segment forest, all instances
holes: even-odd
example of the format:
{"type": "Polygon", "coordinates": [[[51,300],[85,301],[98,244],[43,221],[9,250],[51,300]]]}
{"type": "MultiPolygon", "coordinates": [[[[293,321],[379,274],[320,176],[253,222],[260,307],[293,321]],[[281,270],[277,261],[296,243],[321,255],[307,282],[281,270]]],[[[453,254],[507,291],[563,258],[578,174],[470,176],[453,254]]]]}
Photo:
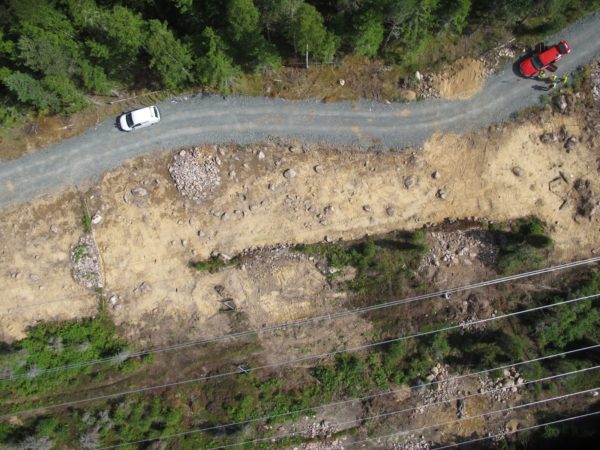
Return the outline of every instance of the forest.
{"type": "Polygon", "coordinates": [[[484,30],[488,47],[498,45],[493,37],[509,33],[517,37],[538,37],[561,28],[599,6],[599,0],[505,0],[492,2],[484,0],[115,0],[9,0],[0,4],[0,125],[9,127],[25,114],[73,113],[87,107],[93,95],[113,95],[120,90],[165,89],[175,92],[193,88],[228,94],[243,74],[260,74],[303,61],[307,51],[311,63],[331,63],[349,55],[359,55],[416,70],[418,56],[434,48],[443,54],[444,46],[461,36],[484,30]]]}

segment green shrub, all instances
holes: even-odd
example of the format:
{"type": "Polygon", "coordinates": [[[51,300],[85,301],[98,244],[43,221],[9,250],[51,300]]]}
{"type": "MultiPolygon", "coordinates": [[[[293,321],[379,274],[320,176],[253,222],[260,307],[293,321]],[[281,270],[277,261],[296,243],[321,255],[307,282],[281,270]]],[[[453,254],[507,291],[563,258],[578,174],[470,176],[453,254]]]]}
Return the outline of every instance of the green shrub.
{"type": "Polygon", "coordinates": [[[551,248],[553,242],[548,236],[544,235],[545,230],[543,225],[537,218],[529,218],[516,221],[511,227],[510,231],[505,231],[501,229],[490,229],[494,235],[496,243],[499,248],[499,253],[497,263],[497,267],[500,272],[506,274],[512,274],[528,270],[532,270],[540,268],[543,264],[545,256],[544,250],[551,248]]]}
{"type": "MultiPolygon", "coordinates": [[[[116,356],[125,352],[127,348],[126,342],[118,337],[113,322],[106,316],[69,322],[45,323],[30,328],[26,338],[13,344],[10,352],[0,355],[0,367],[11,371],[16,380],[0,385],[0,391],[6,394],[15,393],[22,395],[27,395],[63,389],[78,382],[82,376],[89,376],[93,374],[94,366],[87,365],[54,372],[52,368],[75,365],[93,360],[116,356]]],[[[117,367],[126,368],[130,363],[121,362],[117,367]]]]}
{"type": "Polygon", "coordinates": [[[206,271],[210,273],[214,273],[223,268],[235,266],[239,264],[239,258],[235,257],[225,261],[222,257],[215,256],[205,261],[193,262],[192,267],[199,271],[206,271]]]}

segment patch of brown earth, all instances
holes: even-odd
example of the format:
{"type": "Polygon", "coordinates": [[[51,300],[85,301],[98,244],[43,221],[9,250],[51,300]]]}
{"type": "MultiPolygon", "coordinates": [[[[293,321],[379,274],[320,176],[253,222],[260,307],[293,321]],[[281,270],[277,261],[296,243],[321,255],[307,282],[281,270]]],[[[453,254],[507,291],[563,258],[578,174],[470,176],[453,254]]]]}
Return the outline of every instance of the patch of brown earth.
{"type": "Polygon", "coordinates": [[[471,97],[480,91],[483,87],[487,71],[485,67],[485,63],[481,60],[468,58],[463,58],[458,60],[450,66],[449,70],[434,77],[434,86],[440,94],[440,97],[448,99],[466,99],[471,97]]]}
{"type": "MultiPolygon", "coordinates": [[[[214,285],[223,284],[249,322],[258,326],[310,316],[325,308],[339,307],[323,276],[305,260],[292,260],[257,270],[236,268],[208,276],[189,267],[192,261],[203,260],[216,253],[232,256],[246,249],[281,244],[355,238],[399,229],[412,230],[453,218],[481,218],[504,221],[533,214],[545,221],[555,242],[554,262],[589,256],[600,248],[598,214],[586,218],[576,217],[578,206],[576,180],[586,178],[589,191],[600,192],[596,169],[598,150],[576,117],[557,115],[545,118],[544,125],[523,124],[466,135],[436,135],[425,144],[423,153],[365,153],[356,150],[283,145],[273,142],[241,148],[237,146],[203,147],[198,157],[218,159],[221,183],[204,202],[197,204],[179,196],[167,168],[175,152],[137,159],[105,175],[88,202],[92,216],[97,210],[104,219],[94,227],[105,274],[106,296],[113,296],[114,319],[132,334],[145,335],[148,340],[165,341],[177,323],[186,323],[186,337],[221,334],[231,326],[231,320],[223,318],[214,285]],[[540,135],[563,127],[579,139],[567,152],[562,141],[541,142],[540,135]],[[162,326],[163,336],[150,331],[162,326]],[[561,183],[561,189],[552,189],[553,184],[561,183]]],[[[72,282],[68,254],[80,235],[81,209],[73,192],[64,199],[43,199],[2,212],[1,284],[5,292],[0,313],[5,340],[21,337],[26,327],[40,320],[88,315],[95,296],[72,282]],[[43,300],[44,307],[14,311],[15,307],[43,300]],[[43,280],[43,290],[26,278],[34,272],[43,280]],[[49,225],[56,222],[62,231],[56,238],[49,235],[49,225]],[[73,300],[84,297],[82,308],[73,300]]],[[[486,276],[482,268],[459,272],[477,279],[486,276]]],[[[464,280],[452,277],[447,284],[458,285],[464,280]]]]}

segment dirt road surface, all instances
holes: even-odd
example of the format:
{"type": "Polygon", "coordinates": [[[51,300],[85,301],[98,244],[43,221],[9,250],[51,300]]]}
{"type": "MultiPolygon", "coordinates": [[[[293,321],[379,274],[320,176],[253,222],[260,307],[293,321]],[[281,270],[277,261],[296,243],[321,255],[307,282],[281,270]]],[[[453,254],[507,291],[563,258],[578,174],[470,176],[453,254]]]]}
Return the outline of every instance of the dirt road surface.
{"type": "MultiPolygon", "coordinates": [[[[436,132],[462,132],[506,119],[513,113],[538,102],[540,94],[538,82],[521,78],[514,73],[512,64],[508,64],[494,76],[490,77],[482,91],[467,100],[435,100],[406,104],[379,104],[363,102],[324,104],[311,101],[293,102],[260,98],[231,98],[192,96],[166,102],[160,105],[163,119],[157,126],[131,133],[123,133],[116,128],[114,120],[107,120],[80,136],[49,147],[43,151],[0,164],[0,207],[18,203],[66,186],[79,184],[119,165],[131,158],[158,150],[205,143],[246,143],[259,142],[270,136],[300,139],[306,142],[341,144],[358,144],[365,148],[374,146],[403,147],[421,145],[436,132]]],[[[568,73],[600,54],[600,41],[596,38],[600,27],[600,12],[596,12],[547,41],[568,38],[574,51],[560,62],[559,73],[568,73]]]]}

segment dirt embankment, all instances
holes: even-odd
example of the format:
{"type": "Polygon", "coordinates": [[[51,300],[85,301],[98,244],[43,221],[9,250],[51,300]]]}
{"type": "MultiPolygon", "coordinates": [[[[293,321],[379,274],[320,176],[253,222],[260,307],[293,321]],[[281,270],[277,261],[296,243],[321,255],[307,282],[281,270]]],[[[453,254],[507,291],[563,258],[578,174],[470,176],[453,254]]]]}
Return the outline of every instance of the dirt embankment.
{"type": "Polygon", "coordinates": [[[439,93],[441,98],[452,99],[466,99],[478,93],[484,86],[486,75],[489,71],[482,60],[464,58],[459,60],[450,66],[449,70],[435,76],[433,83],[439,93]]]}
{"type": "MultiPolygon", "coordinates": [[[[188,337],[221,334],[236,326],[220,312],[224,299],[232,298],[252,326],[288,321],[327,310],[345,299],[329,289],[324,275],[310,261],[283,254],[280,260],[205,275],[190,268],[190,261],[205,259],[216,252],[232,256],[246,249],[280,244],[354,238],[399,229],[414,229],[450,218],[472,217],[500,221],[533,214],[545,221],[556,244],[554,260],[586,257],[600,248],[598,216],[575,216],[587,192],[600,192],[597,171],[598,147],[581,117],[544,113],[540,123],[505,126],[467,135],[437,135],[427,142],[422,153],[367,153],[351,150],[271,143],[247,147],[227,146],[199,148],[194,157],[198,162],[215,161],[220,183],[199,205],[180,196],[169,173],[174,151],[152,158],[139,158],[104,176],[87,197],[91,213],[99,212],[101,219],[94,229],[104,269],[106,294],[111,296],[115,320],[144,343],[168,340],[183,332],[188,337]]],[[[73,192],[60,197],[37,200],[26,206],[3,211],[0,229],[2,240],[0,281],[5,294],[0,307],[3,341],[22,337],[26,327],[40,320],[81,317],[95,310],[95,295],[71,280],[69,254],[82,234],[80,202],[73,192]]]]}

